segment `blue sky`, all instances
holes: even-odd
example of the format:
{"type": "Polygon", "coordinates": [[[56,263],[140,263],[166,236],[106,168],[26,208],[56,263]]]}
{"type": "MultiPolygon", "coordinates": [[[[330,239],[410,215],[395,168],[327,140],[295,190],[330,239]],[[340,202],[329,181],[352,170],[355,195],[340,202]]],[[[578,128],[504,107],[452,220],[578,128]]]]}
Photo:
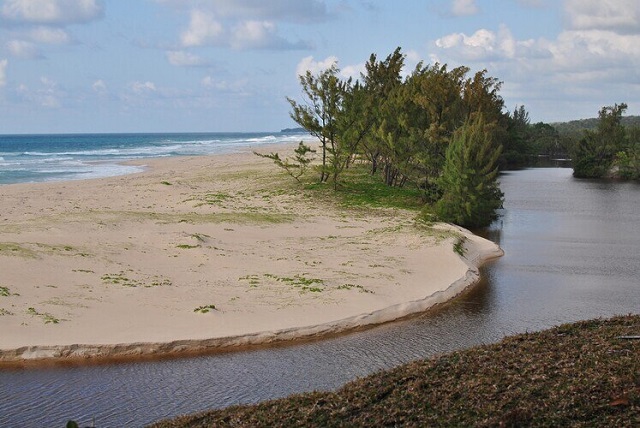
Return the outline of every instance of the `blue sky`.
{"type": "Polygon", "coordinates": [[[309,68],[315,72],[336,61],[345,77],[358,77],[371,52],[383,58],[400,45],[407,58],[407,73],[420,61],[469,66],[474,71],[485,69],[504,83],[501,93],[509,110],[523,104],[534,121],[552,122],[596,116],[600,107],[626,101],[629,114],[640,114],[640,0],[174,0],[0,0],[0,133],[246,131],[268,131],[293,126],[285,97],[300,97],[297,74],[309,68]]]}

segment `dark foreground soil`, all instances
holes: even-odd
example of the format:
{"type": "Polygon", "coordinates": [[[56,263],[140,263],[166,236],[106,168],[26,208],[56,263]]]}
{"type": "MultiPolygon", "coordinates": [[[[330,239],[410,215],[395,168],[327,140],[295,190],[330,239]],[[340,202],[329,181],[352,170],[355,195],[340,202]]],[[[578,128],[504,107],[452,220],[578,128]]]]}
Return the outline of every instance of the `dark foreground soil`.
{"type": "Polygon", "coordinates": [[[508,337],[496,344],[477,347],[407,364],[354,381],[335,392],[314,392],[266,402],[251,406],[239,406],[158,422],[153,428],[184,427],[247,427],[438,426],[515,426],[562,427],[640,427],[640,315],[630,315],[605,320],[601,319],[564,325],[545,331],[508,337]]]}

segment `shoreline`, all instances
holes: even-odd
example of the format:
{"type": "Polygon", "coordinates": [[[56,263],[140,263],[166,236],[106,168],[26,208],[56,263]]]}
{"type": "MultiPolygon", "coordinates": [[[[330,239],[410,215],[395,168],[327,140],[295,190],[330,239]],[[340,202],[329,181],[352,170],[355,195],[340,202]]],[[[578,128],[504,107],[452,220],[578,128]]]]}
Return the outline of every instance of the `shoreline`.
{"type": "MultiPolygon", "coordinates": [[[[8,295],[0,297],[0,320],[7,332],[0,340],[0,367],[79,362],[92,364],[115,359],[157,358],[227,351],[262,345],[329,336],[410,316],[454,297],[478,280],[478,267],[487,260],[503,254],[497,245],[454,226],[439,225],[428,231],[417,231],[408,212],[345,213],[328,205],[316,206],[303,199],[293,187],[282,193],[275,185],[289,185],[270,162],[246,152],[233,154],[135,161],[146,166],[144,173],[82,181],[7,185],[0,188],[0,193],[12,206],[0,221],[0,255],[8,273],[2,280],[8,295]],[[467,260],[452,252],[453,236],[466,236],[467,260]],[[215,305],[208,313],[197,312],[198,307],[215,305]]],[[[262,146],[258,149],[266,151],[274,147],[262,146]]]]}

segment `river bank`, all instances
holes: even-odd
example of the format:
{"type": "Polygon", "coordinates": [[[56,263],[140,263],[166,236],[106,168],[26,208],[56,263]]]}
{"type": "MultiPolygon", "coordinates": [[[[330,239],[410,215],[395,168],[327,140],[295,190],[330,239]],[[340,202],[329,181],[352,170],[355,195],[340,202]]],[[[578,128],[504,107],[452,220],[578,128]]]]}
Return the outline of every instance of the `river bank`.
{"type": "Polygon", "coordinates": [[[498,246],[461,229],[445,225],[417,226],[412,212],[386,209],[346,211],[328,201],[310,200],[268,161],[248,153],[148,160],[144,173],[87,181],[9,185],[0,187],[4,208],[0,223],[0,256],[3,268],[0,303],[3,334],[0,340],[0,360],[5,364],[41,361],[162,355],[212,350],[329,334],[403,317],[449,299],[478,279],[477,265],[502,253],[498,246]],[[465,236],[465,256],[453,252],[453,244],[465,236]]]}

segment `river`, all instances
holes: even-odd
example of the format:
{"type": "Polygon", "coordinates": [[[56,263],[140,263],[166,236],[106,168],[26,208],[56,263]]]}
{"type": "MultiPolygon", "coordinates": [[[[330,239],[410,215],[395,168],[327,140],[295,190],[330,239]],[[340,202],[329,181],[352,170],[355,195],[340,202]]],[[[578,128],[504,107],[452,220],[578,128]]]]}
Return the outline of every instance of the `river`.
{"type": "Polygon", "coordinates": [[[139,426],[167,417],[241,403],[251,403],[305,391],[334,389],[355,378],[408,361],[475,345],[494,342],[514,333],[538,330],[578,320],[640,312],[640,184],[623,182],[575,180],[567,168],[538,168],[506,173],[499,179],[506,198],[502,218],[488,229],[478,232],[502,245],[505,256],[484,266],[482,281],[462,296],[428,314],[325,340],[242,352],[173,360],[107,365],[0,371],[0,427],[63,426],[69,418],[90,426],[93,419],[97,427],[139,426]]]}

